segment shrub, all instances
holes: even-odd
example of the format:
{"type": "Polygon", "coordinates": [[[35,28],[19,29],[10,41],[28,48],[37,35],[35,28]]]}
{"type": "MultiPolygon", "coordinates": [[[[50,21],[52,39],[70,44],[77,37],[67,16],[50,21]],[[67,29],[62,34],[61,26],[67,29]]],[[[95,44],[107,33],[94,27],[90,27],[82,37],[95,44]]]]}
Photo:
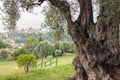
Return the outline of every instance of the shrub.
{"type": "Polygon", "coordinates": [[[13,61],[14,60],[12,56],[10,54],[6,59],[6,61],[13,61]]]}
{"type": "Polygon", "coordinates": [[[51,52],[52,57],[56,57],[56,55],[54,51],[52,54],[51,52]]]}
{"type": "Polygon", "coordinates": [[[37,60],[35,56],[31,54],[23,54],[25,55],[20,55],[17,60],[18,61],[16,61],[19,67],[23,67],[22,66],[24,67],[24,71],[25,71],[27,75],[28,72],[30,67],[32,67],[36,66],[37,62],[37,60]]]}
{"type": "Polygon", "coordinates": [[[55,50],[55,55],[58,56],[62,56],[62,51],[60,50],[55,50]]]}
{"type": "Polygon", "coordinates": [[[12,56],[16,61],[17,57],[18,57],[22,54],[30,53],[24,48],[20,48],[20,49],[15,50],[13,54],[12,55],[12,56]]]}
{"type": "Polygon", "coordinates": [[[0,54],[0,58],[1,60],[5,60],[8,56],[9,52],[8,52],[5,50],[1,50],[0,54]]]}
{"type": "Polygon", "coordinates": [[[61,50],[60,44],[62,43],[58,41],[56,43],[55,41],[53,48],[54,46],[52,56],[55,57],[56,55],[55,51],[57,50],[61,50]]]}

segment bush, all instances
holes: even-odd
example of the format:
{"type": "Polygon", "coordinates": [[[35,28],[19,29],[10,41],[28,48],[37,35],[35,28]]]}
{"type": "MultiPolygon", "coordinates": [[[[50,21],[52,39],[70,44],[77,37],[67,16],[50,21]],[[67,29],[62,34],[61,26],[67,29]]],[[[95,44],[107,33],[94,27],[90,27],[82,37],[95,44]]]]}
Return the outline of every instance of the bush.
{"type": "Polygon", "coordinates": [[[8,52],[5,50],[1,50],[0,54],[0,58],[1,60],[5,60],[8,56],[9,52],[8,52]]]}
{"type": "Polygon", "coordinates": [[[13,61],[14,60],[12,56],[10,54],[6,59],[6,61],[13,61]]]}
{"type": "Polygon", "coordinates": [[[18,76],[9,76],[4,80],[24,80],[22,77],[18,76]]]}
{"type": "Polygon", "coordinates": [[[51,57],[56,57],[55,52],[54,52],[50,54],[53,56],[51,57]]]}
{"type": "Polygon", "coordinates": [[[13,54],[12,55],[12,56],[16,61],[17,57],[18,57],[23,54],[29,53],[25,48],[21,48],[16,50],[15,50],[13,54]]]}
{"type": "Polygon", "coordinates": [[[51,55],[53,56],[51,57],[56,57],[55,51],[57,50],[61,50],[60,44],[62,44],[60,43],[62,42],[58,41],[54,43],[53,47],[53,51],[51,55]]]}
{"type": "Polygon", "coordinates": [[[62,51],[60,50],[55,50],[55,55],[58,56],[62,56],[62,51]]]}
{"type": "Polygon", "coordinates": [[[27,75],[28,72],[30,67],[32,67],[36,66],[37,62],[37,60],[35,56],[31,54],[23,54],[25,55],[20,55],[17,60],[18,61],[16,61],[19,67],[23,67],[22,66],[24,67],[24,71],[25,71],[27,75]]]}

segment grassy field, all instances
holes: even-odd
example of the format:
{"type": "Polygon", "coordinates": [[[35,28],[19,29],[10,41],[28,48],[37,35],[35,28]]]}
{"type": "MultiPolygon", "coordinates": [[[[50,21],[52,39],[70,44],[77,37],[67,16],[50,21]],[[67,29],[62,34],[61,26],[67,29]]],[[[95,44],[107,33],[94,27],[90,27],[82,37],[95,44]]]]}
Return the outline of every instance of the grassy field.
{"type": "Polygon", "coordinates": [[[72,63],[72,60],[75,56],[75,54],[71,54],[61,57],[58,58],[58,64],[57,66],[53,65],[52,67],[44,68],[41,69],[40,67],[33,69],[32,68],[28,74],[25,74],[23,68],[21,68],[17,67],[17,66],[16,62],[12,61],[14,62],[0,62],[0,80],[6,80],[7,77],[13,76],[17,75],[20,76],[25,80],[64,80],[67,76],[71,76],[75,73],[71,63],[72,63]]]}

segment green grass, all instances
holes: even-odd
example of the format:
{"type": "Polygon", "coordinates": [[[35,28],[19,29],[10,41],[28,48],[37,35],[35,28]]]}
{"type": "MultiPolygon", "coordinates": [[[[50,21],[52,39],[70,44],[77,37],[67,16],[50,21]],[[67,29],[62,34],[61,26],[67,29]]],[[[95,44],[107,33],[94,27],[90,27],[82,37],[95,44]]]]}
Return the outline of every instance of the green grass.
{"type": "Polygon", "coordinates": [[[7,61],[3,62],[0,62],[0,75],[14,74],[17,73],[22,72],[22,69],[18,67],[15,61],[9,62],[5,62],[7,61]]]}
{"type": "MultiPolygon", "coordinates": [[[[75,73],[75,72],[71,64],[66,64],[68,65],[61,66],[57,66],[52,68],[42,69],[33,70],[28,73],[30,74],[21,73],[13,75],[9,75],[11,76],[13,76],[17,75],[22,76],[24,80],[64,80],[66,77],[71,76],[75,73]]],[[[4,76],[6,75],[2,76],[0,76],[0,80],[4,80],[8,77],[10,77],[8,75],[4,76]]]]}
{"type": "Polygon", "coordinates": [[[17,67],[17,64],[14,62],[1,62],[0,65],[0,80],[5,80],[7,77],[12,76],[18,75],[22,77],[23,77],[24,80],[64,80],[66,77],[71,76],[74,74],[75,74],[75,72],[73,68],[72,63],[73,57],[75,57],[75,56],[74,54],[71,54],[61,57],[58,58],[58,64],[57,66],[53,65],[52,67],[44,68],[40,69],[42,68],[39,68],[39,67],[35,69],[31,69],[29,73],[27,74],[24,73],[23,69],[17,67]],[[3,71],[1,75],[1,70],[3,71]],[[18,68],[15,68],[16,67],[18,68]]]}

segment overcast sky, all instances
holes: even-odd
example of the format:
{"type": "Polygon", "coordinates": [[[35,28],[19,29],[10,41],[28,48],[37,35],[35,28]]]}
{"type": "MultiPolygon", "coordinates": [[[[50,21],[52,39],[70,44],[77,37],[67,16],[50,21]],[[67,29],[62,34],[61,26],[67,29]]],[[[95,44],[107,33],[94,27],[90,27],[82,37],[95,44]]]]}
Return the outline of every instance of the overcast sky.
{"type": "Polygon", "coordinates": [[[34,9],[33,13],[26,12],[22,13],[21,17],[17,23],[17,27],[20,28],[18,29],[31,27],[36,28],[40,28],[41,23],[45,22],[44,21],[45,16],[43,15],[41,11],[41,7],[38,7],[34,8],[34,9]]]}

